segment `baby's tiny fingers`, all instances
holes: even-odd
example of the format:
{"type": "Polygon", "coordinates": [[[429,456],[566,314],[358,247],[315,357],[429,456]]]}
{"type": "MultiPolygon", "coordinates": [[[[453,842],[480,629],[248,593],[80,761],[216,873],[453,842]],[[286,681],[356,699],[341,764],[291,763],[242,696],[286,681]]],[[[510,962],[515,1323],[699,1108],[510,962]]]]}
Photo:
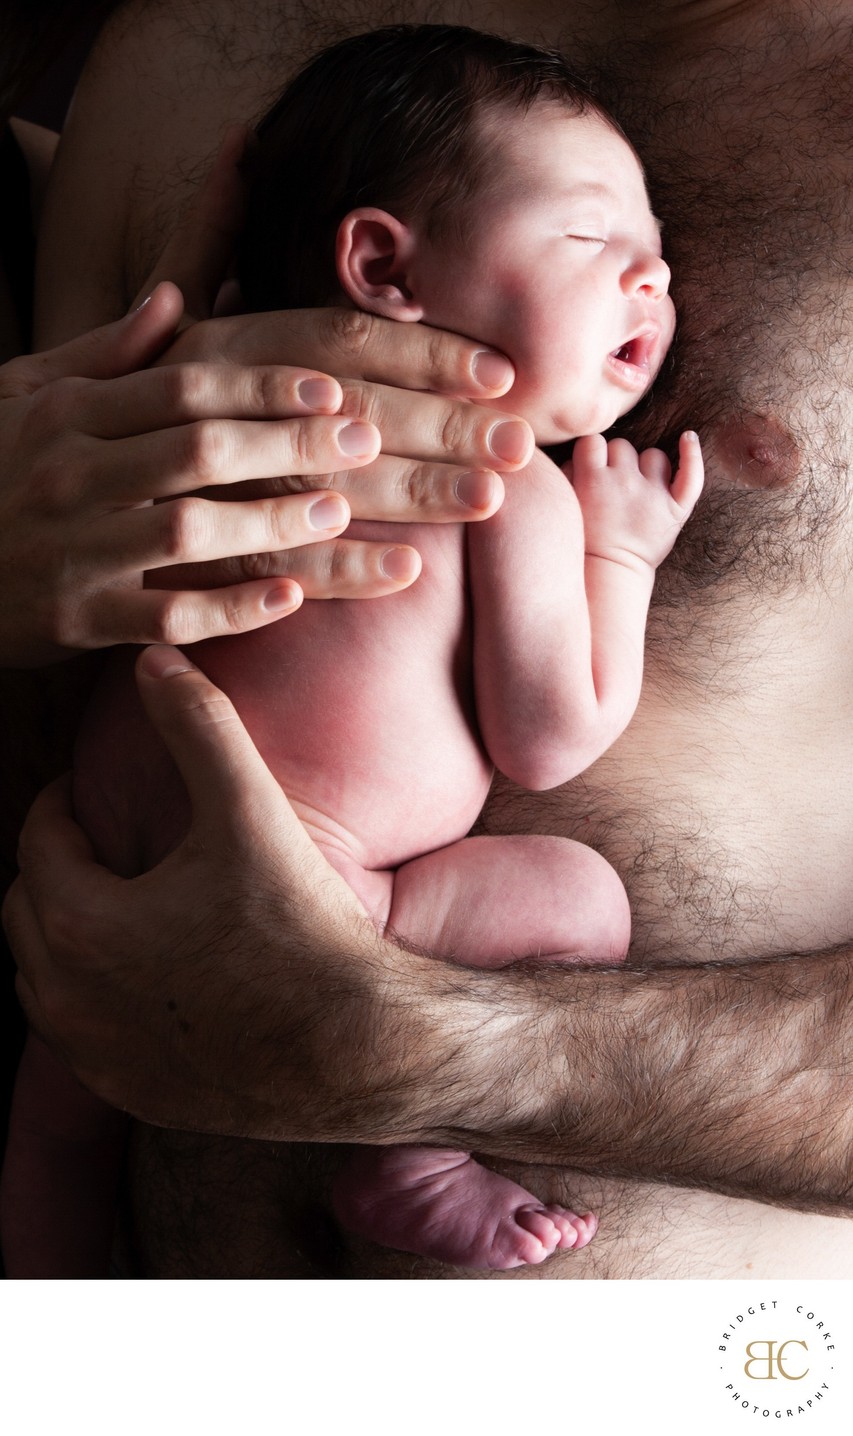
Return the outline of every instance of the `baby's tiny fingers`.
{"type": "Polygon", "coordinates": [[[704,465],[700,442],[697,434],[692,431],[687,431],[681,435],[679,442],[679,467],[671,486],[672,497],[680,507],[688,511],[692,509],[701,494],[704,482],[704,465]]]}
{"type": "Polygon", "coordinates": [[[669,488],[672,475],[670,462],[665,453],[659,449],[652,448],[644,451],[639,456],[639,468],[644,478],[652,482],[658,482],[669,488]]]}
{"type": "Polygon", "coordinates": [[[608,447],[607,442],[601,434],[595,434],[578,438],[575,442],[572,452],[571,462],[574,473],[581,474],[585,471],[606,468],[608,463],[608,447]]]}

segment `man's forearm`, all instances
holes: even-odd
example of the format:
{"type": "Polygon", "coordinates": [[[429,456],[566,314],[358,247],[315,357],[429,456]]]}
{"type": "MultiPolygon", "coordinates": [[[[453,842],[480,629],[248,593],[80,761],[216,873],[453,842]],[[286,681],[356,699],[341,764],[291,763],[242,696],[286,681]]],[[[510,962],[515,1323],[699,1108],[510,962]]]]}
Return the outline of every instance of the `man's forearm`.
{"type": "MultiPolygon", "coordinates": [[[[848,951],[758,962],[634,971],[519,969],[493,974],[436,966],[428,978],[433,1000],[420,1006],[443,1032],[423,1044],[421,1079],[409,1068],[405,1087],[389,1093],[385,1132],[369,1139],[436,1141],[468,1146],[497,1156],[556,1164],[598,1173],[672,1182],[819,1211],[846,1210],[853,1191],[853,1022],[853,964],[848,951]]],[[[354,1120],[363,1124],[369,1103],[354,1120]]]]}

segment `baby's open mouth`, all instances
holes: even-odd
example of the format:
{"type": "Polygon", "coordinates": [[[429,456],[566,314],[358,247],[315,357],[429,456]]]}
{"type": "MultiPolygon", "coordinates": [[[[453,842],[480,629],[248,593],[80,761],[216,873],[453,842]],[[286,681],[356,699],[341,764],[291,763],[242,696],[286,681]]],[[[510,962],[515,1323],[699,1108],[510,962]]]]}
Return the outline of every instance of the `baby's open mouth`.
{"type": "Polygon", "coordinates": [[[656,327],[649,327],[626,341],[608,356],[609,363],[618,378],[632,388],[647,387],[654,375],[652,364],[659,344],[660,332],[656,327]]]}

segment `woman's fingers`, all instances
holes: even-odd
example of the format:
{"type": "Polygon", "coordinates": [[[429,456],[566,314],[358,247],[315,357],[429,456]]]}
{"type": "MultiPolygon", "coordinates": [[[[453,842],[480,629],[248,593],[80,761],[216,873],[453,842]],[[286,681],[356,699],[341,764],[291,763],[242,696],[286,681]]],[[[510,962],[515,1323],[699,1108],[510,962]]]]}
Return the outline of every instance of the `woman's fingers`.
{"type": "Polygon", "coordinates": [[[371,422],[380,428],[383,452],[426,460],[490,466],[504,470],[520,469],[531,459],[535,445],[533,431],[525,421],[495,410],[433,394],[413,393],[379,384],[345,382],[341,413],[371,422]]]}
{"type": "Polygon", "coordinates": [[[216,364],[189,363],[161,366],[98,384],[78,383],[76,390],[68,392],[68,419],[78,431],[103,439],[120,439],[208,419],[279,420],[313,413],[336,414],[344,397],[339,382],[329,376],[301,367],[267,365],[235,366],[216,364]]]}
{"type": "Polygon", "coordinates": [[[163,431],[88,447],[85,472],[91,502],[100,508],[139,503],[203,488],[290,475],[321,475],[371,461],[379,454],[380,432],[370,424],[337,416],[315,416],[257,423],[242,420],[209,419],[163,431]]]}
{"type": "Polygon", "coordinates": [[[294,495],[286,499],[259,499],[236,503],[221,503],[198,497],[182,497],[159,504],[116,512],[90,524],[86,537],[86,551],[89,562],[99,569],[145,571],[171,565],[200,563],[215,559],[282,550],[335,537],[347,526],[351,513],[344,497],[324,490],[294,495]]]}
{"type": "Polygon", "coordinates": [[[376,598],[395,593],[415,581],[422,569],[418,552],[408,545],[357,540],[342,537],[326,542],[274,552],[239,555],[232,558],[178,569],[162,568],[157,573],[157,583],[173,590],[197,588],[207,590],[262,580],[271,585],[276,579],[289,578],[296,582],[307,598],[376,598]]]}
{"type": "Polygon", "coordinates": [[[488,469],[470,469],[406,459],[382,453],[375,460],[361,468],[341,471],[328,476],[328,483],[347,498],[354,518],[391,522],[459,522],[489,518],[501,505],[505,492],[504,483],[498,474],[488,469]]]}
{"type": "Polygon", "coordinates": [[[404,324],[353,310],[327,309],[287,311],[227,317],[184,332],[169,352],[168,363],[197,359],[226,363],[306,365],[341,378],[398,386],[409,391],[430,391],[485,402],[508,391],[514,379],[514,370],[506,356],[460,336],[419,324],[404,324]]]}
{"type": "Polygon", "coordinates": [[[96,645],[109,643],[115,632],[126,634],[125,641],[137,644],[166,643],[191,644],[209,638],[250,631],[288,616],[302,604],[303,592],[299,584],[289,578],[274,581],[260,580],[204,591],[126,590],[114,589],[101,593],[91,604],[87,619],[87,631],[96,645]]]}

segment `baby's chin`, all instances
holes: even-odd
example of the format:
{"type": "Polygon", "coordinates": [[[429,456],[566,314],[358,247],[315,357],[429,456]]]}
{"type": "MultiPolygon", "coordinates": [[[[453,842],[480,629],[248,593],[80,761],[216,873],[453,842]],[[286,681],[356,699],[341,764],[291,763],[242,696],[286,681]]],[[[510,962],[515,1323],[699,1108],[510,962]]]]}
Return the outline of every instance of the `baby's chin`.
{"type": "Polygon", "coordinates": [[[520,411],[520,417],[524,417],[532,426],[538,447],[546,448],[563,444],[585,435],[604,433],[636,404],[622,405],[611,403],[593,406],[583,412],[573,409],[556,409],[552,406],[545,411],[529,405],[520,411]]]}

